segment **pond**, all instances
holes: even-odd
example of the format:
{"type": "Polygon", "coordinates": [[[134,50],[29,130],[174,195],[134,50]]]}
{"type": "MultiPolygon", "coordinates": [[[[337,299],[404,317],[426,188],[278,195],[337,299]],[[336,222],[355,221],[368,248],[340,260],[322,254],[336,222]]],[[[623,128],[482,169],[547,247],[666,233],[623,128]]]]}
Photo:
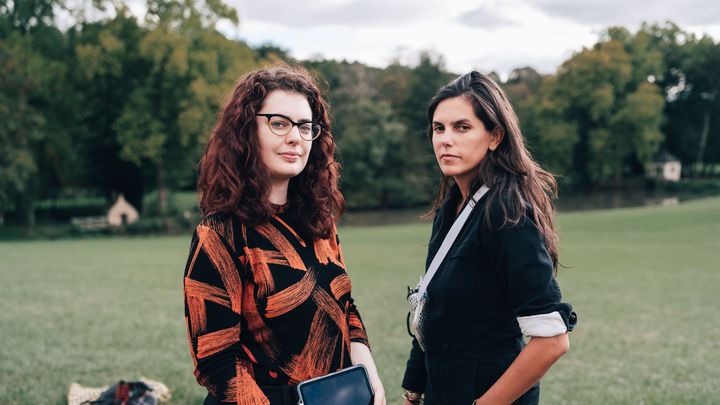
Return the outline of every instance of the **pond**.
{"type": "MultiPolygon", "coordinates": [[[[570,212],[631,207],[676,205],[685,201],[708,196],[707,194],[655,192],[642,190],[614,190],[587,193],[573,192],[564,192],[556,202],[558,212],[570,212]]],[[[364,211],[346,211],[341,218],[340,225],[351,226],[374,226],[396,224],[431,222],[431,218],[423,218],[430,206],[408,209],[364,211]]]]}

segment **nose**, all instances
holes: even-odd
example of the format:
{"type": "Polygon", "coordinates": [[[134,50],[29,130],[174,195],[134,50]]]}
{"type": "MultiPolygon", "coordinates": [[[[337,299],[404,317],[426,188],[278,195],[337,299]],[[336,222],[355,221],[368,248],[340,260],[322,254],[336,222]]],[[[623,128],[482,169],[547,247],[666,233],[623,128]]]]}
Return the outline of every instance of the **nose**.
{"type": "Polygon", "coordinates": [[[435,135],[439,137],[439,141],[441,145],[447,146],[452,144],[454,140],[454,134],[451,130],[447,130],[440,133],[442,134],[437,135],[435,135]]]}
{"type": "Polygon", "coordinates": [[[295,144],[300,142],[301,138],[300,134],[300,130],[299,126],[296,125],[291,128],[290,132],[286,135],[285,139],[287,144],[288,143],[295,144]]]}

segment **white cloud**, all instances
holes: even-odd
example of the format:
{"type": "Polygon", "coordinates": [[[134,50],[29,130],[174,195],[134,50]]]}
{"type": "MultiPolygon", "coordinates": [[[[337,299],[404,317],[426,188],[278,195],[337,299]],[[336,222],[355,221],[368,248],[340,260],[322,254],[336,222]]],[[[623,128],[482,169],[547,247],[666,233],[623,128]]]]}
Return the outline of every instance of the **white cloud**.
{"type": "Polygon", "coordinates": [[[495,12],[494,10],[483,7],[480,7],[467,12],[458,17],[456,20],[472,28],[485,29],[493,29],[515,25],[514,21],[503,14],[495,12]]]}
{"type": "Polygon", "coordinates": [[[301,29],[316,27],[338,26],[367,27],[387,24],[400,25],[433,15],[433,7],[441,7],[441,0],[425,0],[422,7],[417,7],[417,2],[409,0],[319,0],[297,1],[280,0],[250,1],[229,0],[228,4],[235,6],[239,11],[242,18],[250,19],[257,22],[280,24],[301,29]]]}
{"type": "Polygon", "coordinates": [[[720,6],[717,0],[694,0],[672,1],[642,0],[629,1],[625,0],[605,0],[601,2],[584,0],[527,0],[529,4],[533,5],[552,16],[559,16],[569,18],[579,23],[609,25],[635,25],[643,21],[652,22],[670,20],[682,25],[717,25],[720,21],[720,6]]]}
{"type": "MultiPolygon", "coordinates": [[[[460,73],[476,68],[486,71],[494,70],[506,75],[515,67],[531,66],[545,73],[553,72],[562,62],[576,52],[595,43],[603,29],[612,24],[612,16],[618,16],[631,31],[637,29],[642,21],[661,15],[661,11],[675,13],[676,4],[667,0],[630,2],[618,0],[607,0],[600,4],[576,0],[484,0],[473,2],[459,0],[399,0],[313,0],[309,1],[267,0],[261,2],[247,1],[229,2],[238,7],[241,20],[240,28],[227,33],[255,45],[270,41],[291,51],[292,55],[301,59],[321,55],[326,58],[356,60],[370,65],[382,67],[398,57],[425,50],[431,50],[444,56],[449,70],[460,73]]],[[[706,32],[720,39],[720,24],[705,26],[696,14],[715,16],[720,12],[720,5],[712,5],[706,0],[689,0],[695,11],[679,10],[677,15],[697,23],[680,27],[697,33],[706,32]]]]}

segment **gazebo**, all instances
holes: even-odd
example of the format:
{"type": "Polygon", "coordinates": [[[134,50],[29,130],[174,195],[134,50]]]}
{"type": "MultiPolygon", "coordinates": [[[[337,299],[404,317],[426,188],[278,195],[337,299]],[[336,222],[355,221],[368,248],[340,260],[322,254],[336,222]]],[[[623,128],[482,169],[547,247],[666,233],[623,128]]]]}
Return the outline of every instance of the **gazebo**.
{"type": "Polygon", "coordinates": [[[671,181],[675,182],[680,180],[682,167],[680,160],[666,151],[659,153],[654,160],[646,165],[646,177],[650,179],[665,181],[671,181]]]}
{"type": "Polygon", "coordinates": [[[120,194],[114,204],[112,205],[107,214],[107,221],[110,226],[123,226],[131,224],[139,219],[138,211],[129,203],[124,198],[123,194],[120,194]]]}

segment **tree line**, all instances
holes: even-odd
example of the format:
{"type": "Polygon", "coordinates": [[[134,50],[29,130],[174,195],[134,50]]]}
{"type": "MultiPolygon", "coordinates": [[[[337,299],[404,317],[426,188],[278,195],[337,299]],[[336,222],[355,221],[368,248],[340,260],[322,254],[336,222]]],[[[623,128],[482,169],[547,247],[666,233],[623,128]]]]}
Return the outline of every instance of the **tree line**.
{"type": "MultiPolygon", "coordinates": [[[[359,63],[324,59],[295,61],[288,51],[271,44],[255,47],[223,36],[217,28],[219,21],[240,22],[236,11],[219,0],[147,0],[147,13],[136,17],[121,0],[91,0],[72,10],[64,0],[18,0],[0,3],[0,213],[26,224],[33,224],[36,201],[79,195],[100,195],[109,198],[122,192],[133,205],[142,209],[143,195],[152,190],[158,192],[157,207],[149,207],[161,215],[167,211],[169,191],[194,189],[197,165],[218,110],[238,77],[249,70],[282,61],[301,64],[317,74],[329,100],[342,170],[341,186],[351,208],[405,207],[428,204],[439,176],[427,136],[426,103],[439,87],[463,72],[448,72],[441,53],[423,52],[413,67],[396,61],[381,69],[359,63]]],[[[670,152],[698,174],[720,161],[720,96],[720,44],[708,36],[698,37],[669,22],[661,24],[645,24],[635,33],[619,26],[606,29],[594,46],[577,51],[552,74],[542,75],[529,66],[513,70],[505,80],[491,72],[506,90],[518,111],[523,131],[536,158],[557,175],[561,184],[587,188],[613,184],[643,173],[645,165],[660,151],[670,152]]]]}

